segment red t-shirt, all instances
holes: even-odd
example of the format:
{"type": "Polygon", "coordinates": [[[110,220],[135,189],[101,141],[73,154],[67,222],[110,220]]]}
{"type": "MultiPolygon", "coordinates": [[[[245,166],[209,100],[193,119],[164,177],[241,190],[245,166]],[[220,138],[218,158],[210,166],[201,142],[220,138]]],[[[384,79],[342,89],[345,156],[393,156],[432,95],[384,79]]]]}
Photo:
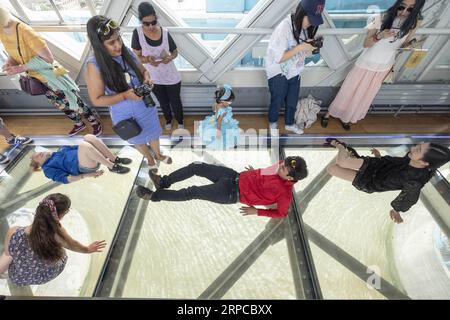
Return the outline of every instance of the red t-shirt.
{"type": "Polygon", "coordinates": [[[244,204],[252,206],[257,205],[268,205],[277,204],[277,209],[258,209],[258,216],[266,216],[274,218],[282,218],[287,216],[292,198],[292,190],[295,182],[282,179],[277,173],[279,165],[282,161],[280,162],[264,169],[252,170],[241,172],[239,178],[239,184],[240,202],[244,204]]]}

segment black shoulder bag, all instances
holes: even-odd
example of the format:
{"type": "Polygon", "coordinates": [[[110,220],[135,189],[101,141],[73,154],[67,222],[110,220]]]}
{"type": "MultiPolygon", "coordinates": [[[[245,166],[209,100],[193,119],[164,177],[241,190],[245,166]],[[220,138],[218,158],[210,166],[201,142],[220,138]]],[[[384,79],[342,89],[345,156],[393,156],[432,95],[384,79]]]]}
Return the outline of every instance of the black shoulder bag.
{"type": "MultiPolygon", "coordinates": [[[[142,131],[142,129],[135,119],[133,114],[133,116],[132,117],[121,121],[112,127],[114,132],[122,139],[124,140],[128,140],[134,137],[139,135],[142,131]]],[[[123,61],[124,65],[125,66],[123,70],[125,73],[129,71],[126,70],[128,70],[126,66],[125,61],[123,61]]]]}

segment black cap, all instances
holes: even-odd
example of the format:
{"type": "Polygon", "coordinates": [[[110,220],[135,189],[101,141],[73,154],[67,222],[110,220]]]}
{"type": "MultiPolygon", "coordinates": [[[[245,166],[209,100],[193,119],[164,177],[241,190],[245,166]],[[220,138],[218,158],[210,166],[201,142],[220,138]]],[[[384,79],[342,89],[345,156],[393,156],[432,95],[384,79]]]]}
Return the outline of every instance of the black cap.
{"type": "Polygon", "coordinates": [[[323,22],[322,13],[325,7],[325,0],[301,0],[300,4],[306,12],[309,19],[311,25],[314,26],[318,26],[322,24],[323,24],[323,22]]]}

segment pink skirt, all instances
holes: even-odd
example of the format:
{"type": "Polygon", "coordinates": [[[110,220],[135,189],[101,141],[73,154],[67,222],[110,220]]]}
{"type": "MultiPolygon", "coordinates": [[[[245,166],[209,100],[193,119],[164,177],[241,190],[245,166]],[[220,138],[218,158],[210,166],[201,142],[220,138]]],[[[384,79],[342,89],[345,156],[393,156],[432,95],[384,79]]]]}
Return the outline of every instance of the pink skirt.
{"type": "Polygon", "coordinates": [[[347,76],[334,100],[329,107],[329,114],[333,117],[341,119],[345,123],[355,123],[365,117],[374,99],[381,87],[383,81],[390,71],[391,70],[378,72],[360,68],[359,66],[354,66],[347,76]]]}

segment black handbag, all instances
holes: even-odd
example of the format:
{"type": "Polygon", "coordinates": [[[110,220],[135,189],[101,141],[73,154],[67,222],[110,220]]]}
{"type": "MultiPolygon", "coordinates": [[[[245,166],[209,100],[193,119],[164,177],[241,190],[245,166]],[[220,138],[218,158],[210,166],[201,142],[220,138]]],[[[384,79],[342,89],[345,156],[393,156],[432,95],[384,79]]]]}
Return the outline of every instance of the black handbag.
{"type": "MultiPolygon", "coordinates": [[[[19,79],[21,90],[33,96],[40,95],[45,95],[48,90],[47,86],[37,79],[33,77],[30,77],[27,71],[27,76],[20,75],[20,79],[19,79]]],[[[18,52],[20,56],[22,59],[22,63],[25,64],[23,57],[21,53],[19,39],[19,33],[18,29],[19,23],[17,23],[16,26],[17,42],[17,46],[18,52]]]]}
{"type": "Polygon", "coordinates": [[[122,139],[124,140],[128,140],[138,135],[142,132],[142,129],[134,118],[130,118],[121,121],[112,127],[114,132],[122,139]]]}

